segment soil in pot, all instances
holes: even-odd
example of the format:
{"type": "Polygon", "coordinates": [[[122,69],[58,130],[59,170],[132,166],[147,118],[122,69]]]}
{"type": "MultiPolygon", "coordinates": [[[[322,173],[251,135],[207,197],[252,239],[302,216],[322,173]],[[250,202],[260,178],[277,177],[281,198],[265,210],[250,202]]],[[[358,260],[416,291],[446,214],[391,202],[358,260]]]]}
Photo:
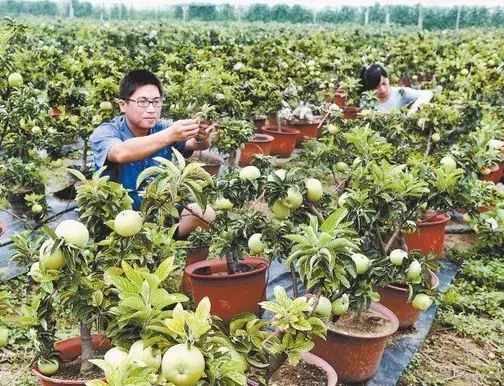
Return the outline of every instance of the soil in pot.
{"type": "MultiPolygon", "coordinates": [[[[67,380],[83,380],[100,379],[104,377],[104,373],[103,370],[96,366],[93,366],[92,370],[84,374],[79,374],[80,369],[81,365],[81,358],[80,356],[71,361],[63,362],[60,363],[60,367],[57,373],[50,377],[54,379],[67,380]]],[[[102,359],[107,351],[103,349],[93,350],[93,359],[102,359]]]]}
{"type": "Polygon", "coordinates": [[[394,332],[394,323],[386,317],[375,311],[369,310],[370,311],[355,316],[350,312],[343,314],[336,323],[328,323],[328,328],[336,332],[342,333],[347,335],[358,334],[365,337],[375,337],[394,332]]]}
{"type": "Polygon", "coordinates": [[[219,171],[220,167],[224,162],[223,158],[215,154],[209,153],[207,152],[195,151],[191,157],[186,160],[189,162],[191,162],[204,164],[203,168],[211,175],[217,175],[219,171]]]}
{"type": "Polygon", "coordinates": [[[283,364],[280,368],[271,378],[269,382],[269,386],[327,386],[327,375],[322,369],[312,364],[302,361],[296,366],[292,366],[287,363],[283,364]]]}

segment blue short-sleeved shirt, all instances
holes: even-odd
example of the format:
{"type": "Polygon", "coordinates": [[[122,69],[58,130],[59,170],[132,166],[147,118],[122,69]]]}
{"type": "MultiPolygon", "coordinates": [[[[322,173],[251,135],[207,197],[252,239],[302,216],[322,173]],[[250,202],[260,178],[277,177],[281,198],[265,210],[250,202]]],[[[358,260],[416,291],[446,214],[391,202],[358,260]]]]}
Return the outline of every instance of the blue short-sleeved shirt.
{"type": "MultiPolygon", "coordinates": [[[[133,208],[139,211],[142,200],[138,193],[136,186],[136,181],[139,174],[145,169],[158,163],[152,159],[155,157],[162,157],[171,160],[172,156],[172,146],[168,146],[160,150],[149,157],[142,160],[123,164],[114,163],[107,159],[108,151],[115,145],[135,137],[128,126],[124,115],[121,115],[108,122],[101,124],[93,133],[90,138],[91,146],[93,152],[95,171],[105,165],[108,166],[103,174],[110,175],[112,180],[116,182],[121,183],[124,188],[131,190],[130,195],[133,200],[133,208]]],[[[160,120],[150,131],[149,135],[165,129],[171,126],[173,122],[165,120],[160,120]]],[[[176,142],[173,147],[182,152],[185,147],[185,142],[176,142]]]]}

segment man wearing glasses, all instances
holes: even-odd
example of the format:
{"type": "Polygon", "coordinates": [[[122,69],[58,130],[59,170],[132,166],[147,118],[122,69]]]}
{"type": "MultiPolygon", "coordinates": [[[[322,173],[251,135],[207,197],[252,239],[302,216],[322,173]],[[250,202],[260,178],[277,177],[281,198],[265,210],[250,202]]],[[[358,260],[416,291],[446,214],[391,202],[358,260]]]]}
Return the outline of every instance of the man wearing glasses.
{"type": "Polygon", "coordinates": [[[134,70],[125,76],[120,82],[119,87],[120,109],[123,114],[106,123],[101,124],[93,133],[91,137],[91,145],[94,157],[95,170],[107,165],[105,173],[111,176],[112,180],[122,184],[124,188],[131,190],[130,195],[133,200],[133,209],[140,210],[141,200],[136,187],[136,181],[139,174],[145,169],[156,164],[153,158],[158,156],[171,160],[172,156],[172,147],[180,151],[202,150],[210,147],[210,128],[203,127],[191,119],[181,120],[175,122],[160,120],[162,107],[164,102],[162,86],[158,78],[151,72],[144,70],[134,70]]]}

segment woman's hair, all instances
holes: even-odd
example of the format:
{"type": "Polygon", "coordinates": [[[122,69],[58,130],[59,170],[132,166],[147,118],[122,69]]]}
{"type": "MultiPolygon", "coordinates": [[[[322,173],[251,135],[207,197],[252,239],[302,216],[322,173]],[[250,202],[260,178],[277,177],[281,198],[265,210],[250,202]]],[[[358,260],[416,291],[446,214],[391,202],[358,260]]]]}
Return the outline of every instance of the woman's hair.
{"type": "Polygon", "coordinates": [[[382,76],[386,78],[388,77],[387,73],[383,67],[379,64],[375,63],[363,68],[360,74],[361,81],[362,87],[362,92],[374,89],[379,85],[382,76]]]}
{"type": "Polygon", "coordinates": [[[119,86],[119,99],[125,100],[131,97],[137,89],[143,86],[148,85],[152,85],[156,86],[159,90],[161,96],[163,96],[163,91],[161,83],[159,79],[151,72],[147,70],[139,69],[141,70],[134,70],[129,73],[121,79],[119,86]]]}

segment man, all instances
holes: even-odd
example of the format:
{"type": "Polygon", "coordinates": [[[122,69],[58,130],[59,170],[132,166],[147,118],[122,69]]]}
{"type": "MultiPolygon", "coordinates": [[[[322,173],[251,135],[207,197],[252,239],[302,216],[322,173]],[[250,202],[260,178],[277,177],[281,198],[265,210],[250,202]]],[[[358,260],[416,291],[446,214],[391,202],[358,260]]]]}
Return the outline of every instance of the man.
{"type": "Polygon", "coordinates": [[[101,124],[91,135],[91,145],[94,156],[95,170],[107,165],[105,173],[111,175],[112,180],[122,184],[124,188],[131,190],[130,194],[133,200],[133,209],[139,210],[142,200],[137,191],[136,182],[138,175],[145,169],[156,164],[153,158],[158,156],[171,160],[172,154],[172,148],[182,151],[202,150],[211,147],[210,136],[211,129],[201,126],[191,119],[181,120],[175,122],[160,120],[164,94],[159,79],[152,73],[146,70],[134,70],[128,74],[120,81],[119,88],[120,109],[123,114],[106,123],[101,124]]]}

